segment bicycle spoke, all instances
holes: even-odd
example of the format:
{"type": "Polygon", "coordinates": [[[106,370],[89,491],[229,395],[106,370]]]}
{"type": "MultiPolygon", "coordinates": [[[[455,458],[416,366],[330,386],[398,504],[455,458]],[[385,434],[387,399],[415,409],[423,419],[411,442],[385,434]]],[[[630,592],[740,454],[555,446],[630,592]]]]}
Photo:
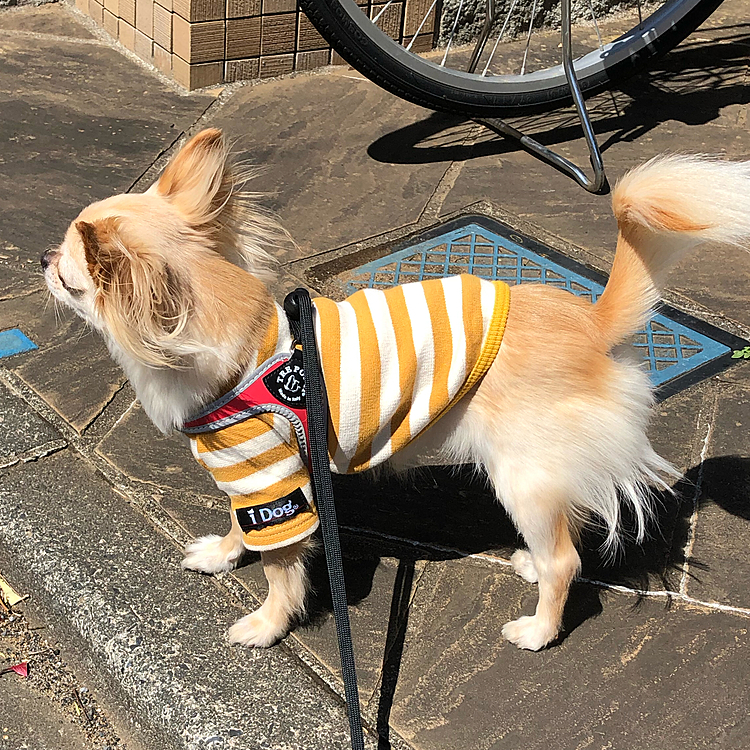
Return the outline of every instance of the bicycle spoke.
{"type": "Polygon", "coordinates": [[[643,22],[641,0],[637,0],[637,5],[639,21],[639,26],[641,26],[643,22]]]}
{"type": "Polygon", "coordinates": [[[526,66],[532,32],[533,24],[536,16],[537,0],[534,0],[532,10],[528,31],[524,53],[523,60],[520,72],[520,75],[524,75],[525,73],[526,66]]]}
{"type": "Polygon", "coordinates": [[[485,46],[495,19],[496,14],[495,9],[495,0],[487,0],[487,6],[485,20],[466,72],[474,73],[477,65],[485,46]]]}
{"type": "Polygon", "coordinates": [[[593,21],[597,36],[598,40],[599,49],[603,49],[603,44],[601,35],[593,3],[593,0],[589,0],[589,4],[593,21]]]}
{"type": "Polygon", "coordinates": [[[500,32],[494,45],[491,53],[483,70],[482,75],[483,77],[487,75],[491,63],[500,41],[506,30],[510,20],[513,11],[518,1],[519,0],[512,0],[510,7],[507,14],[500,32]]]}
{"type": "Polygon", "coordinates": [[[424,25],[437,4],[437,0],[433,0],[431,5],[426,14],[422,20],[414,35],[406,48],[406,51],[410,51],[417,37],[421,31],[424,25]]]}
{"type": "Polygon", "coordinates": [[[392,3],[395,0],[388,0],[388,1],[372,20],[373,24],[377,24],[377,22],[380,18],[385,12],[392,3]]]}
{"type": "Polygon", "coordinates": [[[617,103],[617,101],[613,91],[609,90],[609,94],[611,98],[615,112],[617,116],[617,117],[621,117],[622,113],[617,103]]]}
{"type": "Polygon", "coordinates": [[[446,49],[440,64],[443,68],[445,66],[446,60],[453,41],[463,5],[464,0],[460,0],[460,1],[449,39],[447,44],[446,49]]]}

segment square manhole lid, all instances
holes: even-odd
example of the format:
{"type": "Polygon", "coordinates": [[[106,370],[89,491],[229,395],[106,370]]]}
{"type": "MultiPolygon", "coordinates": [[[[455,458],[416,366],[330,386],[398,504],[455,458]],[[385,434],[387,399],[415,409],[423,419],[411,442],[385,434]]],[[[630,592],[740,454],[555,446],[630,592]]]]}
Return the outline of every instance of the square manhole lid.
{"type": "MultiPolygon", "coordinates": [[[[468,273],[491,280],[503,280],[510,285],[528,283],[550,284],[595,302],[604,289],[607,277],[486,216],[472,215],[462,217],[403,242],[403,248],[342,273],[347,294],[366,288],[385,288],[400,284],[463,273],[468,273]]],[[[734,362],[732,351],[746,346],[747,342],[714,326],[664,304],[644,329],[634,335],[633,344],[643,355],[643,360],[660,400],[719,371],[734,362]]],[[[323,266],[336,266],[339,273],[342,267],[340,262],[323,266]]]]}

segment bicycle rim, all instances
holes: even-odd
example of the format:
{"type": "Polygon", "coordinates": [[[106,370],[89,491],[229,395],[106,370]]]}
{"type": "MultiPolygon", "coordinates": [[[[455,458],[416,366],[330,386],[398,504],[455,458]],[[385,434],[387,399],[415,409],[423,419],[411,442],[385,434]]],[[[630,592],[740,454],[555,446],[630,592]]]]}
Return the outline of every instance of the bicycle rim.
{"type": "MultiPolygon", "coordinates": [[[[495,14],[495,28],[485,38],[472,72],[461,68],[468,55],[477,54],[477,43],[454,45],[453,54],[459,53],[459,68],[447,64],[464,0],[458,0],[458,8],[433,24],[433,42],[443,33],[442,48],[428,54],[418,54],[415,50],[425,46],[424,27],[431,13],[437,18],[441,0],[423,0],[427,11],[419,25],[414,19],[407,35],[405,21],[395,35],[385,33],[383,19],[389,8],[404,5],[392,0],[380,4],[361,7],[353,0],[301,0],[301,5],[321,33],[350,64],[376,83],[398,96],[433,109],[480,117],[531,113],[555,108],[570,102],[568,86],[560,63],[529,71],[525,53],[521,73],[505,73],[493,69],[493,59],[517,0],[507,0],[508,15],[495,14]],[[453,26],[450,36],[445,31],[453,26]]],[[[575,61],[575,70],[584,96],[590,96],[643,69],[647,62],[674,47],[710,15],[722,0],[669,0],[648,17],[637,20],[635,26],[608,42],[602,41],[575,61]]],[[[528,37],[532,36],[537,0],[532,0],[528,23],[528,37]]],[[[485,0],[488,13],[495,0],[485,0]]]]}

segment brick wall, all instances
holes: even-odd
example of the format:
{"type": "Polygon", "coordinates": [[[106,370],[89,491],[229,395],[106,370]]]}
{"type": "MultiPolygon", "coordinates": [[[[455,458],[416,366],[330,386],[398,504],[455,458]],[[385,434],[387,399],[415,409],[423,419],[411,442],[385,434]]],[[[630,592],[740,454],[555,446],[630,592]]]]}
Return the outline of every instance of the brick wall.
{"type": "MultiPolygon", "coordinates": [[[[76,7],[87,14],[127,48],[188,89],[247,79],[270,77],[344,62],[328,45],[296,5],[296,0],[100,0],[75,0],[76,7]]],[[[392,3],[377,24],[393,37],[412,39],[432,0],[405,0],[392,3]]],[[[434,20],[431,15],[416,38],[412,50],[419,51],[430,49],[433,41],[434,20]]],[[[385,5],[365,0],[357,0],[362,10],[374,18],[385,5]]]]}

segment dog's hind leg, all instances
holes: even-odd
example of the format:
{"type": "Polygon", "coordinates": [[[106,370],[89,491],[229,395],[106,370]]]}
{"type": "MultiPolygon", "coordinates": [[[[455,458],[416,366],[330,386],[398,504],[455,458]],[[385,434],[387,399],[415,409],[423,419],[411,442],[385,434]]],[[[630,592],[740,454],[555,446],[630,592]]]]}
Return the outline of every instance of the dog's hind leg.
{"type": "Polygon", "coordinates": [[[566,512],[567,504],[560,497],[561,489],[551,482],[541,485],[536,481],[522,488],[517,480],[511,487],[505,481],[501,497],[502,501],[528,545],[530,555],[515,553],[514,568],[528,580],[538,579],[539,601],[534,615],[522,617],[505,625],[502,632],[505,638],[521,648],[532,650],[539,650],[555,639],[560,629],[563,611],[570,584],[580,568],[580,559],[573,542],[566,512]]]}
{"type": "Polygon", "coordinates": [[[269,586],[267,598],[259,609],[236,622],[228,632],[229,642],[248,646],[261,647],[270,646],[286,635],[295,620],[304,612],[306,595],[309,585],[306,567],[306,558],[309,552],[314,546],[314,542],[308,538],[301,541],[279,549],[261,553],[263,567],[269,586]]]}
{"type": "Polygon", "coordinates": [[[212,574],[231,570],[235,568],[245,548],[242,539],[242,533],[234,513],[231,513],[232,527],[228,534],[223,537],[216,535],[210,535],[198,538],[186,547],[185,556],[181,564],[182,568],[212,574]]]}

